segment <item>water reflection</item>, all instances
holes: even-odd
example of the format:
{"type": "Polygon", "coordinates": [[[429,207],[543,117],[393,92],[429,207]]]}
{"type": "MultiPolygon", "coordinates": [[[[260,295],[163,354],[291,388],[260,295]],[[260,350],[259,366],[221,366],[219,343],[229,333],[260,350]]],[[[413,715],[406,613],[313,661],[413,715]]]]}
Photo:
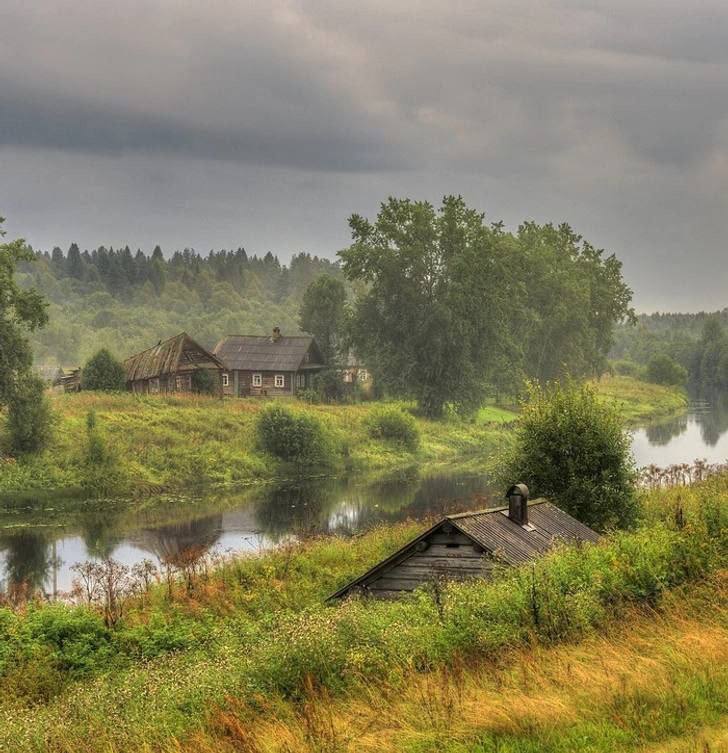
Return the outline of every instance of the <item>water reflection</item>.
{"type": "Polygon", "coordinates": [[[633,450],[638,466],[656,465],[662,467],[682,463],[691,463],[696,459],[704,459],[711,463],[721,463],[728,460],[728,396],[716,396],[696,398],[691,403],[687,413],[667,420],[657,422],[633,432],[633,450]]]}
{"type": "Polygon", "coordinates": [[[256,489],[176,501],[166,506],[134,512],[124,508],[106,510],[74,508],[64,516],[52,511],[57,528],[41,528],[42,507],[35,508],[27,529],[0,537],[0,584],[8,591],[19,587],[48,594],[70,590],[72,579],[71,566],[80,561],[113,557],[130,566],[150,556],[163,563],[183,567],[214,548],[257,551],[273,545],[286,538],[331,533],[351,534],[376,524],[410,518],[416,519],[487,505],[486,480],[479,476],[443,475],[363,485],[347,479],[321,479],[294,484],[271,485],[256,489]]]}

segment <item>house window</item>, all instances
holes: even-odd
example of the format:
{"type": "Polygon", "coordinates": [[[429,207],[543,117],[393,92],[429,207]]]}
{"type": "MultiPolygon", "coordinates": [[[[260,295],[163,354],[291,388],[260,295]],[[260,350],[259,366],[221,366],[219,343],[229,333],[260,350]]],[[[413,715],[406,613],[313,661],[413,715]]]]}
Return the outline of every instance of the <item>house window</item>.
{"type": "Polygon", "coordinates": [[[182,391],[183,387],[183,378],[179,376],[178,375],[175,379],[175,387],[176,391],[182,391]]]}
{"type": "Polygon", "coordinates": [[[360,382],[364,382],[368,380],[369,378],[368,371],[365,369],[361,369],[359,372],[358,377],[360,382]]]}
{"type": "Polygon", "coordinates": [[[276,388],[283,388],[285,385],[285,380],[284,375],[277,374],[274,378],[274,384],[276,388]]]}
{"type": "Polygon", "coordinates": [[[305,374],[301,372],[299,372],[296,377],[296,381],[297,385],[298,388],[302,388],[305,387],[305,374]]]}
{"type": "Polygon", "coordinates": [[[262,385],[262,374],[253,374],[252,377],[252,383],[253,387],[261,387],[262,385]]]}
{"type": "Polygon", "coordinates": [[[229,385],[229,376],[227,373],[223,373],[222,376],[222,386],[224,387],[228,387],[229,385]]]}

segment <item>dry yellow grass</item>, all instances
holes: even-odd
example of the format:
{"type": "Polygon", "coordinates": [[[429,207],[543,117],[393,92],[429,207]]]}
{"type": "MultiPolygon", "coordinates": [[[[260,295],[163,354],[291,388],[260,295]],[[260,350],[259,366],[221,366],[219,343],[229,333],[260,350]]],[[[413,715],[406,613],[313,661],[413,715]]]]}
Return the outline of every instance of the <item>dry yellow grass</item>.
{"type": "MultiPolygon", "coordinates": [[[[281,701],[258,705],[230,700],[227,708],[211,715],[209,726],[183,743],[177,742],[168,750],[201,753],[355,753],[381,753],[401,751],[488,751],[477,742],[485,735],[497,735],[537,746],[501,748],[505,750],[557,750],[538,743],[578,727],[599,726],[603,721],[631,736],[641,704],[646,714],[654,714],[654,703],[670,709],[676,697],[680,708],[683,683],[718,683],[725,691],[728,675],[728,580],[725,576],[689,595],[675,596],[661,612],[636,611],[626,623],[621,621],[608,634],[558,648],[535,647],[510,655],[502,664],[484,663],[457,664],[435,674],[412,673],[406,690],[363,685],[353,696],[335,700],[311,689],[307,703],[297,706],[281,701]]],[[[705,729],[688,723],[684,735],[673,738],[666,724],[664,740],[628,746],[630,750],[714,753],[726,749],[727,727],[721,723],[705,729]]],[[[657,725],[657,730],[635,730],[634,741],[660,734],[658,717],[644,723],[657,725]]],[[[612,750],[609,734],[604,733],[604,747],[589,745],[588,751],[612,750]]]]}

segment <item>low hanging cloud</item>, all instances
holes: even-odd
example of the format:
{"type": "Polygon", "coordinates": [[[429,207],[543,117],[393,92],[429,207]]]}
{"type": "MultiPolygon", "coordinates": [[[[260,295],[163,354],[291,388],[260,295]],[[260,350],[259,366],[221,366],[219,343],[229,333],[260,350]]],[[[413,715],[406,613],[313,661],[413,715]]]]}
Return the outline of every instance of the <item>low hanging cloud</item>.
{"type": "Polygon", "coordinates": [[[346,216],[352,211],[372,212],[387,194],[404,192],[436,201],[446,191],[462,192],[470,202],[513,224],[526,217],[570,221],[580,232],[622,257],[642,307],[715,307],[725,305],[722,224],[728,164],[728,5],[704,1],[689,8],[672,0],[621,2],[490,0],[486,2],[333,2],[133,0],[116,4],[83,0],[33,3],[5,0],[0,17],[0,210],[35,244],[120,242],[215,246],[238,241],[285,254],[304,249],[331,256],[346,240],[346,216]]]}

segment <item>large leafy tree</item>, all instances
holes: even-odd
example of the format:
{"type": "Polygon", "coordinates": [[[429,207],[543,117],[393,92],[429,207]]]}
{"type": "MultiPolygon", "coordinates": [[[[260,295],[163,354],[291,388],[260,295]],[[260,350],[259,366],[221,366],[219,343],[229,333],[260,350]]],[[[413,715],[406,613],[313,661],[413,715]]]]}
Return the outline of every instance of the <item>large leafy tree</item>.
{"type": "Polygon", "coordinates": [[[447,402],[466,411],[480,404],[494,369],[503,364],[511,345],[511,323],[520,304],[512,286],[510,239],[498,225],[488,227],[482,214],[468,208],[461,197],[448,196],[437,211],[430,203],[391,198],[383,204],[374,223],[356,214],[350,220],[354,244],[340,253],[346,277],[366,285],[356,304],[352,322],[352,339],[355,350],[376,372],[380,385],[395,393],[414,397],[428,416],[438,417],[447,402]]]}
{"type": "Polygon", "coordinates": [[[346,291],[342,281],[324,273],[316,278],[307,288],[304,294],[299,317],[299,324],[302,330],[313,335],[327,364],[333,365],[338,361],[341,354],[345,322],[346,291]]]}
{"type": "MultiPolygon", "coordinates": [[[[0,243],[0,406],[7,404],[17,393],[20,384],[26,376],[32,366],[32,354],[26,335],[47,323],[46,303],[40,294],[34,289],[20,289],[14,276],[19,263],[33,261],[35,256],[31,249],[26,246],[21,239],[6,243],[0,243]]],[[[4,219],[0,217],[0,239],[5,235],[2,226],[4,219]]]]}
{"type": "Polygon", "coordinates": [[[524,370],[529,377],[543,382],[569,375],[580,376],[601,374],[606,366],[606,357],[612,345],[615,324],[626,320],[634,323],[634,313],[630,306],[632,292],[622,279],[621,262],[613,255],[608,256],[585,241],[566,224],[557,226],[527,222],[520,227],[516,236],[519,252],[520,275],[526,314],[518,334],[524,350],[524,370]]]}
{"type": "MultiPolygon", "coordinates": [[[[31,372],[32,356],[27,337],[27,333],[43,326],[47,320],[46,304],[38,292],[32,289],[22,289],[18,286],[15,275],[18,263],[34,260],[35,256],[21,239],[12,242],[0,244],[0,407],[7,406],[8,410],[7,423],[9,431],[9,444],[11,451],[17,454],[40,451],[45,445],[50,435],[51,423],[50,408],[44,395],[44,386],[41,380],[31,372]]],[[[1,226],[4,219],[0,217],[0,237],[5,236],[1,226]]]]}

